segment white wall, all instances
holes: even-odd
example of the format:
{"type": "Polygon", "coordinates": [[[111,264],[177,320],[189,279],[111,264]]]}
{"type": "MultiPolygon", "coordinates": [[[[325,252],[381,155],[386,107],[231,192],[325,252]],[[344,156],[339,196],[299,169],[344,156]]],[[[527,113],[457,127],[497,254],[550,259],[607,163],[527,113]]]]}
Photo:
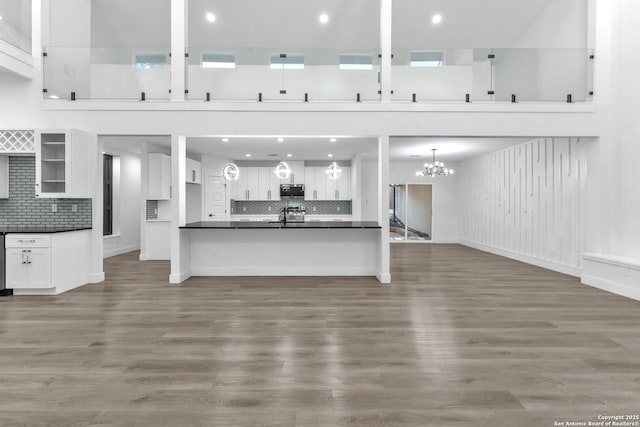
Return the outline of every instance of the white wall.
{"type": "Polygon", "coordinates": [[[458,186],[458,172],[461,167],[454,163],[446,165],[456,170],[456,174],[443,177],[418,177],[414,174],[423,168],[424,162],[390,162],[390,184],[432,184],[433,215],[432,226],[432,242],[437,243],[458,243],[460,237],[459,224],[459,212],[461,201],[458,186]]]}
{"type": "Polygon", "coordinates": [[[363,157],[360,163],[361,172],[360,199],[360,217],[362,221],[378,221],[378,159],[363,157]]]}
{"type": "Polygon", "coordinates": [[[588,139],[572,138],[545,138],[532,141],[462,162],[457,169],[459,184],[459,196],[462,202],[461,213],[461,237],[464,244],[519,259],[570,274],[579,275],[581,261],[579,256],[585,249],[586,228],[587,172],[593,150],[588,139]]]}
{"type": "Polygon", "coordinates": [[[105,237],[103,244],[104,258],[140,249],[140,232],[141,164],[140,155],[124,150],[104,142],[103,150],[107,154],[114,156],[114,192],[113,196],[114,214],[113,235],[105,237]]]}

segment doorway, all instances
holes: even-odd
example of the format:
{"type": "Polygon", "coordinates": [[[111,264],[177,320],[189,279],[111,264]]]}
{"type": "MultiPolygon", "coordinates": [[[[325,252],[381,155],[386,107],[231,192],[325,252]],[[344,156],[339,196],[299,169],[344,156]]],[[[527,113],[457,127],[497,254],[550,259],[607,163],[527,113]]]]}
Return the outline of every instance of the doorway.
{"type": "Polygon", "coordinates": [[[390,233],[389,237],[391,241],[400,241],[427,242],[432,240],[432,184],[402,184],[400,185],[390,185],[389,190],[389,223],[390,233]]]}
{"type": "Polygon", "coordinates": [[[206,221],[224,221],[226,218],[226,210],[225,206],[226,200],[226,193],[224,177],[208,175],[207,177],[206,188],[206,215],[207,213],[206,221]]]}

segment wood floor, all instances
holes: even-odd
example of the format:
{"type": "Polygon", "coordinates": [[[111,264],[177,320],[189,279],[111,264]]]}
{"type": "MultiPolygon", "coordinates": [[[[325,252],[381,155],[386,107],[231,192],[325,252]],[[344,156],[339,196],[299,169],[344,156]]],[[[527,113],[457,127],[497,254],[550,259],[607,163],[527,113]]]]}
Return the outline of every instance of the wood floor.
{"type": "Polygon", "coordinates": [[[58,297],[0,297],[0,426],[398,426],[553,426],[555,421],[596,421],[598,415],[640,413],[640,303],[581,285],[577,279],[456,245],[392,244],[392,285],[382,285],[370,278],[194,278],[179,286],[167,284],[168,262],[138,262],[136,252],[105,260],[106,283],[86,286],[58,297]]]}

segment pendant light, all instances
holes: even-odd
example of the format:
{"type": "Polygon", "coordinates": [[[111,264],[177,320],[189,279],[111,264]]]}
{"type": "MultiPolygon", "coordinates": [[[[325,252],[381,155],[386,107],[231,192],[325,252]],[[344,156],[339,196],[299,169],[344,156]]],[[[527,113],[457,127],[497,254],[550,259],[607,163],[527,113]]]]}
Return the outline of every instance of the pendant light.
{"type": "Polygon", "coordinates": [[[238,179],[240,175],[240,171],[238,166],[234,163],[232,162],[228,162],[230,163],[225,164],[222,169],[222,175],[225,179],[226,180],[230,181],[234,181],[238,179]]]}
{"type": "Polygon", "coordinates": [[[285,180],[290,178],[292,172],[291,169],[287,163],[281,160],[281,161],[277,166],[274,171],[275,175],[281,180],[285,180]]]}
{"type": "Polygon", "coordinates": [[[446,176],[454,173],[454,169],[449,169],[445,167],[444,163],[435,160],[435,155],[436,149],[432,149],[432,163],[424,163],[424,169],[416,173],[416,176],[427,176],[431,177],[438,176],[446,176]]]}
{"type": "Polygon", "coordinates": [[[339,179],[342,173],[342,169],[338,166],[336,162],[332,162],[331,164],[325,171],[329,179],[335,180],[339,179]]]}

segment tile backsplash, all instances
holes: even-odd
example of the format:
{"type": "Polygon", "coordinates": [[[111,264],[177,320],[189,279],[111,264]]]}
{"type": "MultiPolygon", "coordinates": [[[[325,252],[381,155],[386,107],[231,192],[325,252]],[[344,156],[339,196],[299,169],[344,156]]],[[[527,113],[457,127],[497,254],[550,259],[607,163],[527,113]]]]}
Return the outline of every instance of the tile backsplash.
{"type": "MultiPolygon", "coordinates": [[[[296,201],[290,200],[288,205],[291,207],[296,206],[304,206],[306,210],[307,215],[352,215],[352,204],[351,200],[341,201],[296,201]]],[[[244,215],[274,215],[279,214],[283,206],[283,201],[239,201],[231,200],[231,214],[244,215]]]]}
{"type": "Polygon", "coordinates": [[[156,200],[147,200],[146,203],[146,219],[149,220],[154,220],[158,219],[158,201],[156,200]]]}
{"type": "Polygon", "coordinates": [[[9,199],[0,199],[0,226],[57,226],[92,227],[92,199],[40,199],[35,197],[35,156],[10,156],[9,161],[9,199]],[[52,212],[53,203],[57,208],[57,212],[52,212]],[[72,212],[74,204],[77,208],[77,212],[72,212]]]}

